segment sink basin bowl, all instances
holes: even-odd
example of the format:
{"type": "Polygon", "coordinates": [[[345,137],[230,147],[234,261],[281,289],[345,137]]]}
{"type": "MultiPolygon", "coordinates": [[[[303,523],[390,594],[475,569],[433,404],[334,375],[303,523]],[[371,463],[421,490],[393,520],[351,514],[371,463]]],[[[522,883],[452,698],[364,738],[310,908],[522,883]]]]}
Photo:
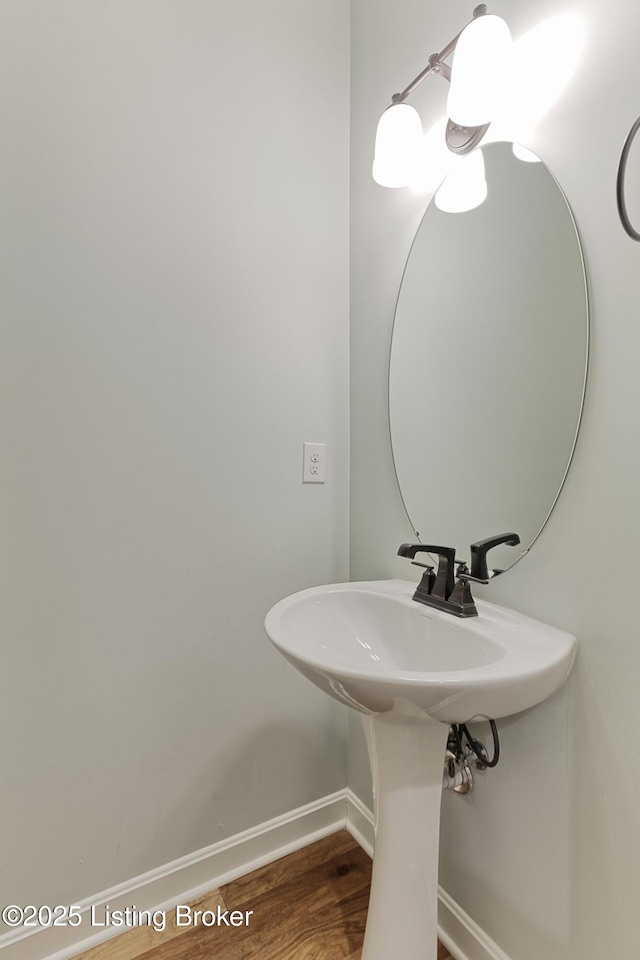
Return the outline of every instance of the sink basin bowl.
{"type": "Polygon", "coordinates": [[[488,602],[476,601],[479,616],[463,620],[411,600],[416,585],[400,579],[327,585],[304,590],[280,601],[269,611],[264,624],[268,636],[280,653],[321,690],[364,713],[422,717],[446,723],[466,722],[476,718],[498,718],[522,711],[543,701],[565,682],[575,657],[576,640],[571,634],[488,602]]]}
{"type": "Polygon", "coordinates": [[[479,616],[463,620],[412,600],[415,586],[403,579],[329,585],[307,589],[281,600],[267,614],[264,629],[277,650],[321,690],[365,714],[374,786],[375,848],[371,889],[362,960],[386,960],[393,955],[408,960],[437,960],[439,831],[443,770],[449,724],[484,718],[500,718],[535,706],[559,688],[568,676],[576,653],[574,636],[491,603],[476,601],[479,616]]]}

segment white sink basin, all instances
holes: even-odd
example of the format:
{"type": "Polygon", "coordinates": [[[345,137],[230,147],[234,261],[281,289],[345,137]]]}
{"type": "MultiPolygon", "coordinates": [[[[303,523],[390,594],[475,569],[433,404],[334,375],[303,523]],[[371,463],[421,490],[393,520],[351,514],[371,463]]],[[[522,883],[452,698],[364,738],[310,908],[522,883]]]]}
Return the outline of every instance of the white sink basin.
{"type": "Polygon", "coordinates": [[[306,677],[331,696],[365,713],[421,716],[447,723],[471,721],[475,717],[498,718],[530,708],[550,696],[567,678],[574,660],[576,641],[571,634],[488,602],[476,601],[479,616],[463,620],[412,600],[415,585],[403,580],[377,581],[328,585],[308,589],[283,599],[270,610],[264,623],[267,634],[278,650],[306,677]]]}
{"type": "Polygon", "coordinates": [[[437,960],[439,827],[443,770],[449,724],[480,718],[498,718],[522,711],[543,701],[562,685],[570,671],[576,651],[574,636],[494,604],[476,601],[479,616],[463,620],[412,600],[415,586],[403,579],[330,585],[304,590],[277,603],[266,616],[265,629],[274,646],[306,677],[331,696],[369,715],[366,719],[374,789],[375,843],[372,881],[362,960],[386,960],[395,955],[407,960],[437,960]]]}

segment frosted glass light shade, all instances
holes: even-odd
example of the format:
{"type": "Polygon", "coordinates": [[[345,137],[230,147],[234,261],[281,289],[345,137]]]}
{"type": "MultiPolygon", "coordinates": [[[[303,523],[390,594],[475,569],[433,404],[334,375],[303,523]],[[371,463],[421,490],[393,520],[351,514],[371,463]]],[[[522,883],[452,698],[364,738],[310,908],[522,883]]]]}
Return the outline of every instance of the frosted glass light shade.
{"type": "Polygon", "coordinates": [[[481,149],[477,149],[459,161],[452,170],[435,195],[435,206],[443,212],[452,213],[459,213],[471,210],[483,203],[487,196],[487,188],[484,159],[481,149]]]}
{"type": "Polygon", "coordinates": [[[503,19],[493,15],[484,15],[476,18],[464,29],[457,42],[451,68],[451,85],[448,100],[448,115],[455,123],[467,127],[480,126],[491,122],[501,105],[504,89],[508,87],[512,53],[512,43],[509,28],[503,19]]]}
{"type": "Polygon", "coordinates": [[[514,142],[512,146],[512,151],[515,157],[524,162],[535,163],[541,162],[541,159],[532,151],[523,145],[519,143],[514,142]]]}
{"type": "Polygon", "coordinates": [[[376,133],[375,152],[372,175],[375,181],[384,187],[402,187],[407,185],[411,179],[423,138],[422,125],[417,111],[407,103],[397,103],[387,108],[380,119],[376,133]]]}
{"type": "Polygon", "coordinates": [[[461,159],[447,148],[445,137],[447,118],[443,116],[430,128],[423,138],[421,145],[416,155],[416,163],[412,171],[409,186],[416,194],[432,194],[444,180],[455,164],[461,159]]]}

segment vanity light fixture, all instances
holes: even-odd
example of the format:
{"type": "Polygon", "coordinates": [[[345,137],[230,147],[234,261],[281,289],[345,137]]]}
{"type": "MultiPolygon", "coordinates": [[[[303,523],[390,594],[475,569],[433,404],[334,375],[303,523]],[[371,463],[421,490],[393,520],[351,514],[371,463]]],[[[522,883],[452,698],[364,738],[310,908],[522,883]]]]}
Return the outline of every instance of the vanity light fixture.
{"type": "Polygon", "coordinates": [[[449,118],[446,124],[445,141],[450,152],[459,155],[467,154],[481,141],[498,109],[511,54],[511,38],[508,26],[501,18],[487,13],[487,5],[481,4],[474,9],[472,20],[442,51],[431,55],[427,67],[400,93],[394,94],[378,125],[372,176],[381,186],[394,187],[406,186],[412,178],[423,138],[421,121],[416,110],[404,101],[426,77],[432,74],[441,76],[451,83],[448,105],[449,118]],[[444,62],[453,54],[452,66],[444,62]]]}

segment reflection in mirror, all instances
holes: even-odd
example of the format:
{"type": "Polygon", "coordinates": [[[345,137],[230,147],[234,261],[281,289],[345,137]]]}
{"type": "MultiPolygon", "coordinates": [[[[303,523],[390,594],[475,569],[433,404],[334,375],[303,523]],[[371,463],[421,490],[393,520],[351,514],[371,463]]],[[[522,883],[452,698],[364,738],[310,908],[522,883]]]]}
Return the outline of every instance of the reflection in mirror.
{"type": "Polygon", "coordinates": [[[469,560],[469,543],[503,531],[518,531],[521,547],[498,547],[490,554],[490,566],[499,571],[512,565],[536,540],[557,499],[572,457],[583,404],[588,346],[588,314],[584,265],[573,218],[559,186],[544,164],[518,161],[508,143],[495,143],[483,148],[488,195],[482,206],[458,215],[444,212],[431,203],[419,227],[407,261],[396,308],[389,370],[389,412],[394,464],[406,511],[418,539],[455,546],[458,558],[469,560]]]}

